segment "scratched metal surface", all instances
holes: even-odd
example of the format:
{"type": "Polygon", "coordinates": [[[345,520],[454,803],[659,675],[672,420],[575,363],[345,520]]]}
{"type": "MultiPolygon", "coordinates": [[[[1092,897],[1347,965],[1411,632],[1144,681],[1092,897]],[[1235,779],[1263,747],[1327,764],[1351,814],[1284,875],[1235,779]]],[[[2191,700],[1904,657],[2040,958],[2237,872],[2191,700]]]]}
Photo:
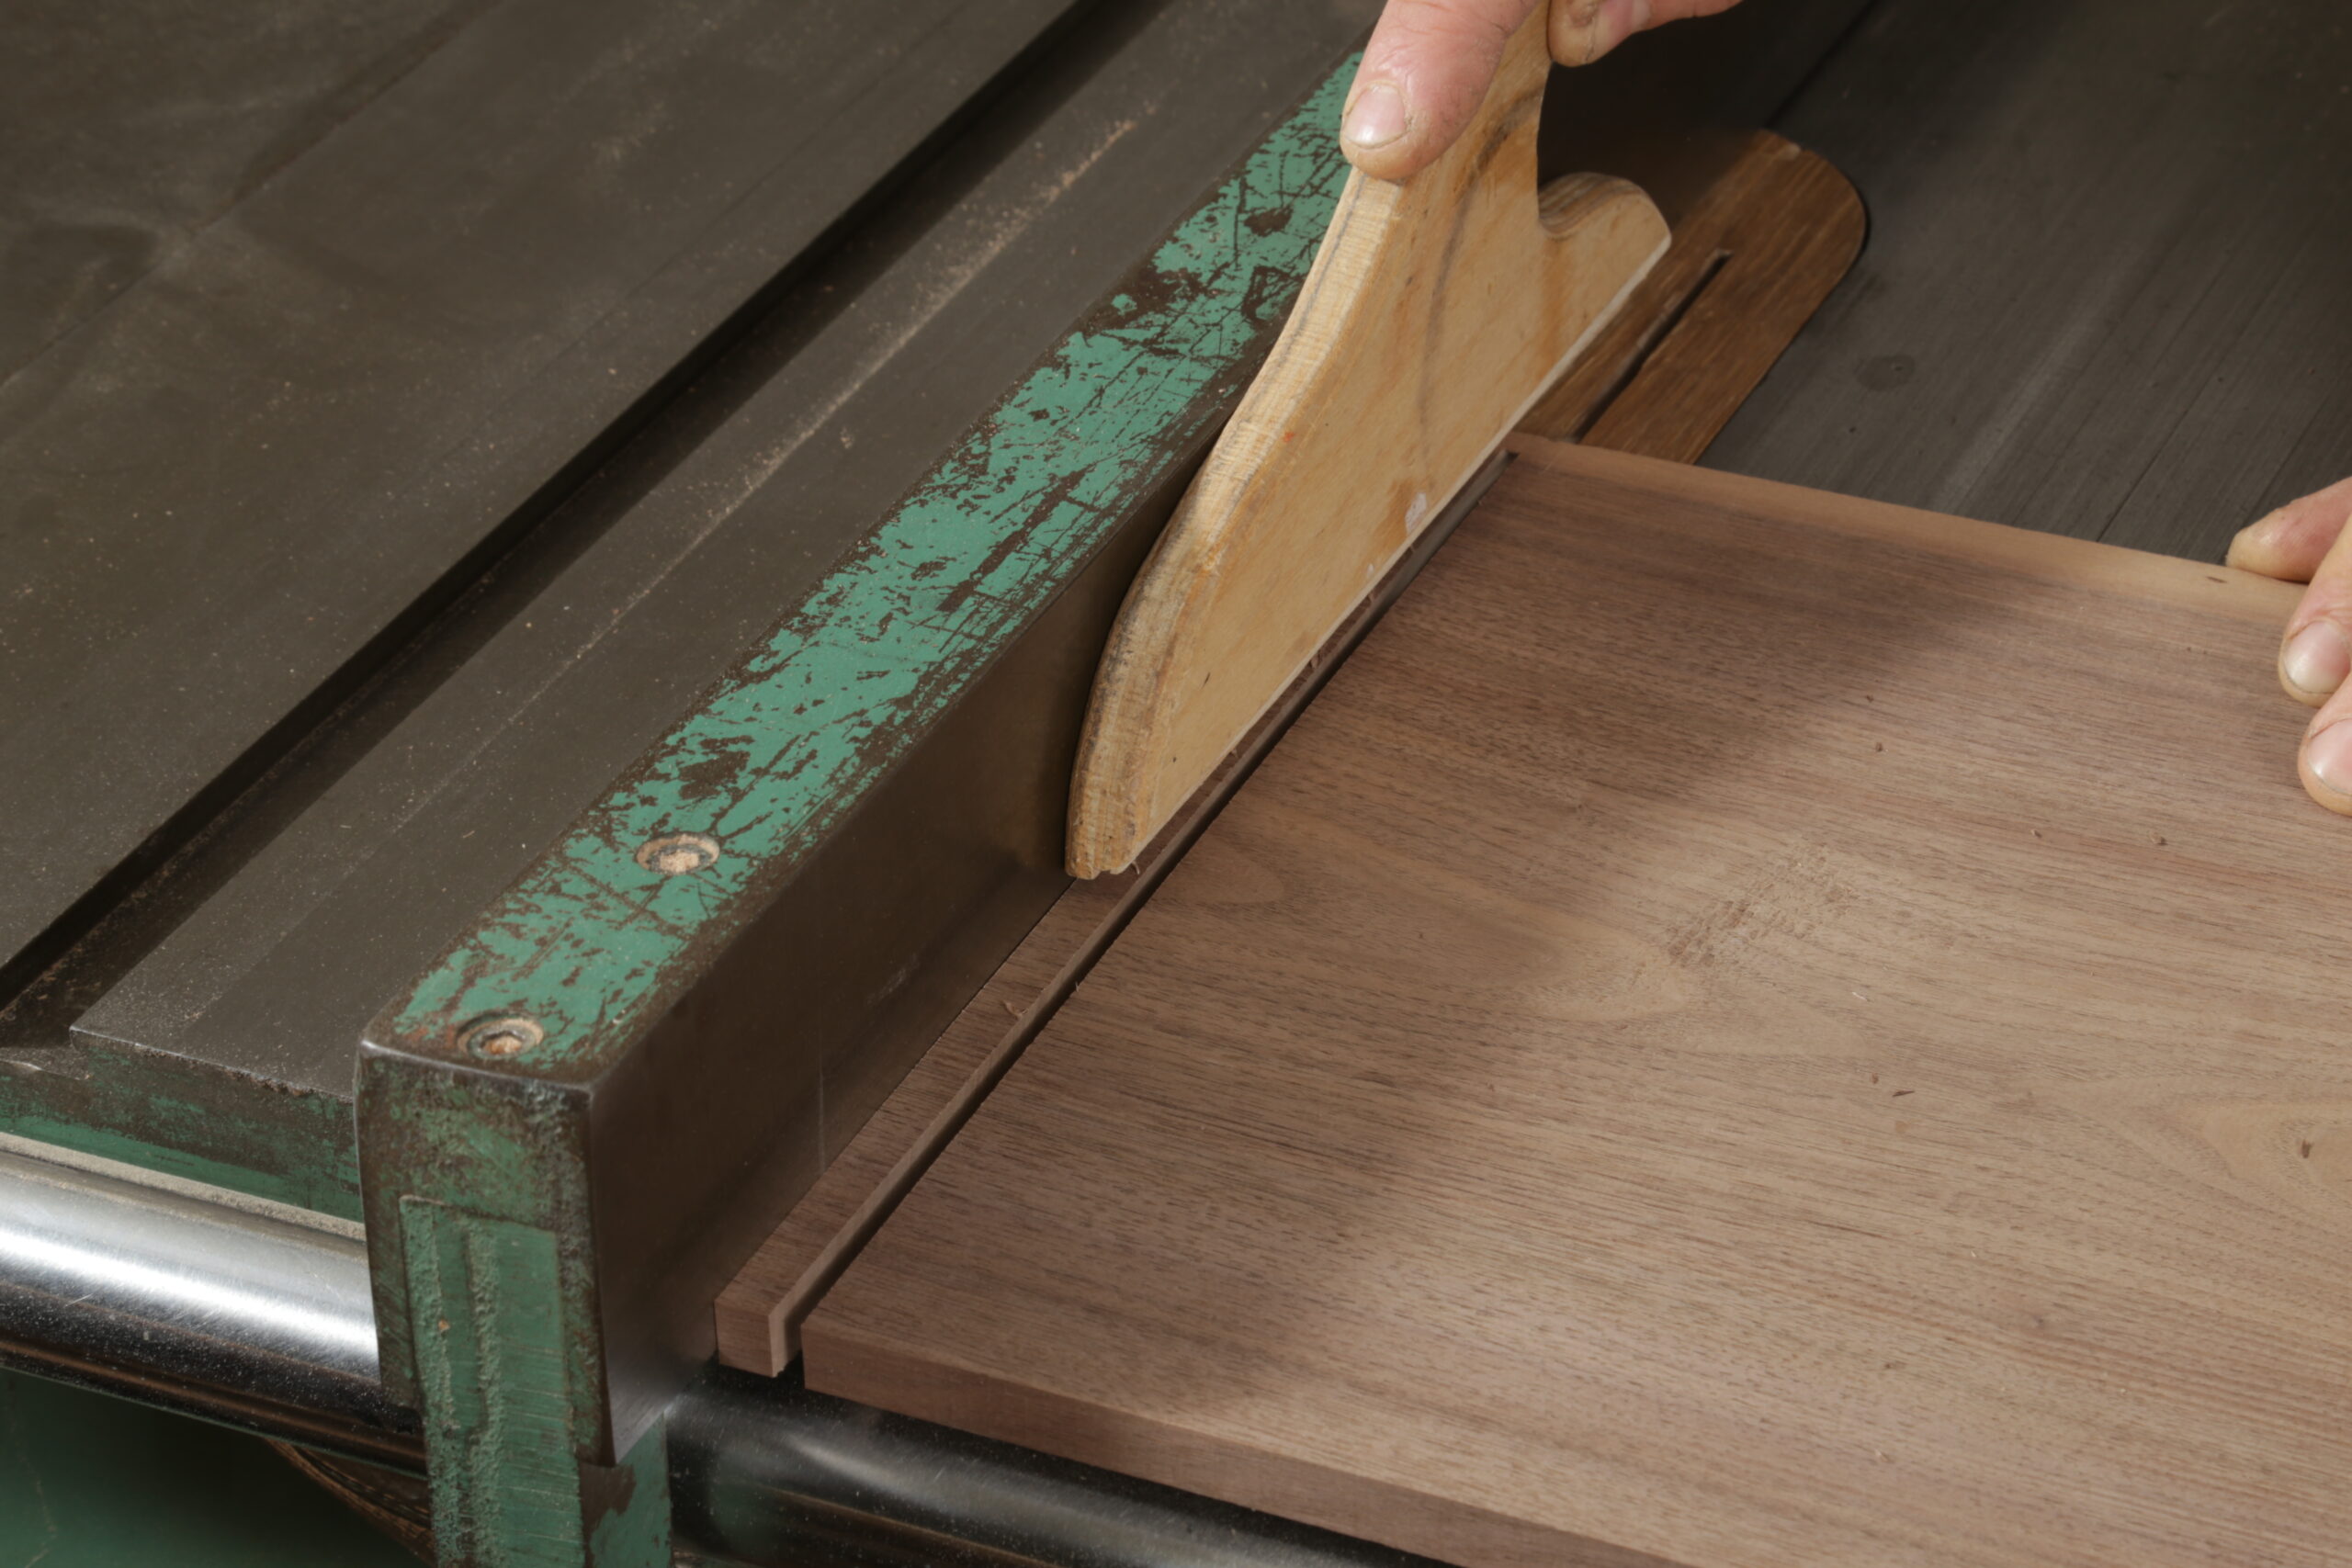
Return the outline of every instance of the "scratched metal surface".
{"type": "MultiPolygon", "coordinates": [[[[135,1160],[167,1145],[183,1174],[232,1182],[258,1157],[279,1167],[271,1195],[347,1209],[353,1182],[346,1106],[358,1028],[658,736],[662,728],[874,522],[970,419],[1362,34],[1372,0],[1162,4],[1098,8],[1037,62],[1011,72],[963,138],[840,235],[836,246],[565,503],[534,523],[492,570],[384,660],[365,691],[319,726],[0,1018],[0,1052],[37,1072],[0,1077],[0,1114],[36,1136],[123,1133],[103,1151],[135,1160]]],[[[1752,0],[1732,21],[1645,39],[1555,98],[1546,130],[1566,161],[1640,173],[1668,200],[1702,170],[1715,132],[1768,116],[1862,0],[1752,0]]],[[[1011,841],[1004,800],[967,790],[951,816],[932,804],[897,830],[910,863],[969,838],[1011,841]]],[[[864,881],[822,889],[848,919],[887,926],[894,895],[864,881]]],[[[933,955],[922,985],[945,996],[962,971],[933,955]]],[[[833,1116],[854,1126],[863,1098],[836,1096],[833,1116]]]]}
{"type": "Polygon", "coordinates": [[[1858,266],[1706,457],[1711,467],[2198,558],[2217,558],[2233,530],[2275,504],[2352,472],[2352,11],[2333,0],[1879,0],[1864,24],[1785,112],[1779,129],[1839,164],[1870,204],[1872,233],[1858,266]]]}
{"type": "MultiPolygon", "coordinates": [[[[387,1377],[397,1376],[416,1304],[386,1289],[413,1197],[568,1234],[594,1221],[596,1289],[565,1292],[567,1321],[596,1325],[618,1451],[709,1347],[709,1302],[738,1264],[1065,884],[1058,866],[1067,786],[1087,688],[1119,599],[1187,476],[1279,329],[1346,175],[1331,128],[1351,38],[1327,39],[1316,86],[1159,241],[1129,254],[1095,301],[973,413],[730,668],[510,886],[470,916],[450,945],[366,1032],[357,1118],[387,1377]],[[516,1143],[503,1130],[509,1100],[546,1118],[516,1143]],[[506,1017],[507,1051],[484,1048],[486,1017],[506,1017]]],[[[1264,46],[1268,17],[1170,4],[1090,77],[1081,96],[1114,118],[1108,138],[1080,142],[1083,164],[1100,170],[1189,38],[1238,52],[1264,46]]],[[[798,408],[767,389],[737,423],[768,429],[798,408]]],[[[792,504],[791,475],[784,491],[741,486],[746,512],[792,504]]],[[[1103,204],[1080,193],[1072,226],[1100,226],[1103,204]]]]}
{"type": "MultiPolygon", "coordinates": [[[[663,727],[891,513],[894,502],[989,404],[1343,53],[1356,30],[1345,9],[1164,4],[1129,8],[1073,38],[1047,80],[1034,82],[850,243],[549,528],[582,546],[503,607],[495,633],[221,893],[117,987],[82,1028],[346,1091],[359,1024],[454,931],[655,739],[663,727]],[[337,1029],[316,1029],[318,988],[355,967],[337,1029]],[[388,905],[414,916],[396,939],[382,934],[388,905]],[[341,1052],[311,1049],[312,1033],[334,1036],[341,1052]]],[[[1151,382],[1159,373],[1131,364],[1094,368],[1151,382]]]]}
{"type": "MultiPolygon", "coordinates": [[[[386,834],[435,824],[439,782],[508,736],[510,711],[555,681],[658,583],[679,541],[641,540],[631,577],[566,621],[526,613],[521,658],[474,658],[622,509],[548,527],[548,502],[715,344],[741,334],[745,304],[801,260],[838,249],[837,219],[867,201],[1072,9],[1069,0],[924,0],[878,28],[854,6],[775,7],[707,1],[553,9],[504,0],[446,17],[372,97],[346,93],[256,151],[191,114],[184,159],[138,120],[150,180],[179,179],[178,205],[222,204],[209,224],[0,388],[0,853],[40,863],[0,885],[0,924],[15,934],[51,921],[12,964],[0,940],[0,979],[26,983],[25,952],[63,957],[0,1002],[0,1122],[124,1155],[171,1145],[183,1175],[222,1180],[256,1157],[291,1168],[272,1194],[302,1202],[352,1180],[346,1100],[362,1003],[345,1003],[340,1038],[301,1018],[272,1036],[224,1021],[231,1046],[188,1082],[164,1059],[322,897],[374,874],[369,924],[251,979],[265,1011],[309,983],[381,995],[436,941],[409,888],[374,857],[386,834]],[[90,874],[127,842],[136,874],[76,905],[90,874]],[[215,895],[238,907],[232,932],[187,917],[215,895]],[[277,262],[334,295],[251,281],[277,262]],[[305,817],[384,739],[379,769],[305,817]],[[76,713],[73,746],[42,741],[55,713],[76,713]],[[280,411],[288,430],[239,412],[248,392],[280,411]],[[400,728],[435,694],[444,723],[400,728]],[[86,1011],[114,988],[125,1023],[86,1011]],[[277,399],[268,367],[304,383],[277,399]],[[153,419],[153,392],[187,417],[153,419]],[[564,363],[595,346],[593,374],[564,363]],[[158,341],[175,321],[199,341],[158,341]],[[413,245],[370,248],[409,228],[413,245]]],[[[126,5],[69,14],[9,9],[0,26],[13,70],[62,29],[141,84],[148,51],[175,37],[126,5]]],[[[668,665],[660,642],[628,650],[661,670],[624,676],[598,715],[686,694],[709,672],[668,665]]],[[[464,870],[494,867],[496,851],[461,824],[441,835],[464,870]]],[[[562,739],[512,762],[526,793],[564,761],[562,739]]],[[[271,19],[297,39],[356,23],[277,6],[271,19]]],[[[252,47],[238,57],[257,76],[300,74],[252,47]]],[[[106,170],[81,169],[79,188],[107,197],[106,170]]],[[[231,71],[217,90],[267,97],[231,71]]],[[[423,869],[426,900],[449,886],[423,869]]]]}
{"type": "MultiPolygon", "coordinates": [[[[228,116],[236,174],[195,181],[220,204],[118,292],[80,314],[51,300],[51,337],[0,383],[0,979],[22,979],[69,941],[91,888],[153,858],[223,793],[250,781],[298,730],[381,664],[394,638],[441,605],[629,420],[645,393],[725,333],[727,321],[1071,6],[1075,0],[902,0],[901,5],[777,6],[741,0],[491,0],[424,27],[373,96],[326,95],[348,112],[302,144],[260,146],[228,116]]],[[[151,62],[206,6],[0,9],[0,53],[36,74],[50,57],[96,53],[151,62]]],[[[144,154],[167,164],[177,139],[169,125],[144,128],[144,154]]],[[[298,7],[273,18],[294,32],[342,25],[298,7]]],[[[74,233],[50,224],[24,236],[33,251],[74,233]]],[[[119,90],[105,71],[84,71],[102,104],[119,90]]]]}
{"type": "MultiPolygon", "coordinates": [[[[992,88],[985,107],[791,278],[770,310],[564,506],[533,527],[492,572],[409,643],[372,684],[91,937],[16,1010],[17,1057],[48,1069],[36,1079],[0,1077],[0,1100],[35,1082],[56,1114],[49,1123],[133,1122],[175,1145],[220,1133],[224,1110],[278,1117],[205,1153],[220,1164],[267,1144],[315,1152],[304,1190],[349,1185],[348,1100],[360,1027],[846,550],[972,421],[1352,47],[1372,15],[1367,0],[1313,5],[1166,0],[1094,9],[992,88]],[[201,1102],[194,1119],[119,1102],[123,1085],[152,1081],[158,1095],[201,1102]]],[[[935,808],[898,834],[910,847],[963,834],[1005,840],[1001,820],[955,822],[935,808]]],[[[853,886],[842,919],[890,919],[876,888],[853,886]]],[[[1012,810],[989,792],[966,792],[966,816],[1012,810]]]]}
{"type": "Polygon", "coordinates": [[[486,0],[11,0],[0,33],[0,379],[9,375],[184,248],[213,220],[408,73],[486,0]],[[135,51],[121,47],[129,35],[145,40],[135,51]]]}

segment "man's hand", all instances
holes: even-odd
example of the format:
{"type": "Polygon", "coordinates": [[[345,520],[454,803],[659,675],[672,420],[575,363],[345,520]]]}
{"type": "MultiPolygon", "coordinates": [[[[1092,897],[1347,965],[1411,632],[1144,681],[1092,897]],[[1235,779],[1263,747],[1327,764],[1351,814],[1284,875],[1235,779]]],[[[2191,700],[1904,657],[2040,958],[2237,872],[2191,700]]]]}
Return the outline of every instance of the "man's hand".
{"type": "MultiPolygon", "coordinates": [[[[1343,116],[1342,142],[1349,158],[1369,175],[1400,181],[1428,164],[1453,141],[1477,108],[1496,70],[1505,43],[1540,0],[1389,0],[1364,54],[1343,116]]],[[[1549,0],[1548,41],[1555,61],[1575,66],[1598,59],[1632,34],[1664,22],[1724,11],[1737,0],[1549,0]]]]}
{"type": "Polygon", "coordinates": [[[2312,798],[2334,811],[2352,816],[2352,479],[2289,504],[2240,532],[2229,548],[2229,564],[2265,575],[2310,584],[2282,638],[2278,668],[2282,686],[2296,699],[2319,709],[2301,741],[2300,774],[2312,798]]]}

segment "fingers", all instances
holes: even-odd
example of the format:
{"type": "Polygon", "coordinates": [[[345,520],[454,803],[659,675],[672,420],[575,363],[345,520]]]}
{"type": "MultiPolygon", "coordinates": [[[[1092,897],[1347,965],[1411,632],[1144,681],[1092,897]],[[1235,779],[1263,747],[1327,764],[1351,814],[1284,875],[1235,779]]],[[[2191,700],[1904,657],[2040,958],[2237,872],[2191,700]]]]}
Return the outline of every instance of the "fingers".
{"type": "Polygon", "coordinates": [[[2305,734],[2298,763],[2303,784],[2314,800],[2335,811],[2352,816],[2352,685],[2346,678],[2352,673],[2352,530],[2339,527],[2335,538],[2312,572],[2310,585],[2290,623],[2280,648],[2280,682],[2291,696],[2320,708],[2305,734]]]}
{"type": "MultiPolygon", "coordinates": [[[[1342,145],[1352,163],[1374,177],[1402,181],[1429,164],[1459,135],[1482,101],[1506,42],[1540,0],[1389,0],[1373,34],[1342,117],[1342,145]]],[[[1566,65],[1586,64],[1608,52],[1631,34],[1666,22],[1723,12],[1738,0],[1550,0],[1547,39],[1554,59],[1566,65]]]]}
{"type": "Polygon", "coordinates": [[[2307,731],[2299,756],[2299,772],[2307,791],[2317,803],[2339,814],[2352,816],[2352,690],[2342,690],[2323,706],[2307,731]]]}
{"type": "Polygon", "coordinates": [[[2352,479],[2347,479],[2280,508],[2241,531],[2232,542],[2227,558],[2228,565],[2290,581],[2310,581],[2352,514],[2352,479]]]}
{"type": "Polygon", "coordinates": [[[1548,42],[1555,60],[1565,65],[1585,64],[1602,57],[1633,34],[1667,22],[1717,14],[1730,8],[1738,0],[1553,0],[1548,27],[1548,42]]]}
{"type": "Polygon", "coordinates": [[[2281,686],[2295,699],[2321,709],[2306,730],[2299,756],[2299,771],[2306,790],[2321,806],[2352,816],[2352,529],[2345,525],[2352,512],[2352,479],[2290,503],[2241,531],[2229,547],[2229,565],[2282,580],[2310,583],[2282,637],[2278,664],[2281,686]]]}
{"type": "MultiPolygon", "coordinates": [[[[2281,684],[2290,696],[2316,707],[2335,694],[2352,673],[2352,531],[2343,528],[2340,515],[2335,538],[2309,573],[2310,584],[2282,635],[2278,667],[2281,684]]],[[[2278,531],[2288,537],[2276,549],[2282,558],[2294,541],[2307,538],[2316,528],[2283,526],[2278,531]]]]}
{"type": "Polygon", "coordinates": [[[1342,116],[1342,145],[1351,161],[1378,179],[1402,180],[1427,165],[1453,141],[1481,104],[1508,39],[1532,11],[1537,0],[1390,0],[1374,31],[1342,116]]]}

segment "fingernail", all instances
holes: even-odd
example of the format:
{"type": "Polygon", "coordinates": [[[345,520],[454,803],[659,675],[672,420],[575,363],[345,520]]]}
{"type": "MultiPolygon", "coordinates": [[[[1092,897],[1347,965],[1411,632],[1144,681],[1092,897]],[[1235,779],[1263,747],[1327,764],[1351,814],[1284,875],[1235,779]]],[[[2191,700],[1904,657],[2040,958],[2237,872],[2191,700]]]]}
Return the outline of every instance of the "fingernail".
{"type": "Polygon", "coordinates": [[[1605,54],[1611,51],[1628,38],[1649,28],[1654,20],[1651,0],[1630,0],[1630,4],[1604,7],[1600,22],[1594,32],[1595,54],[1605,54]]]}
{"type": "Polygon", "coordinates": [[[2243,528],[2233,537],[2225,557],[2226,563],[2244,568],[2252,553],[2267,548],[2271,542],[2268,536],[2285,515],[2282,510],[2275,511],[2243,528]]]}
{"type": "Polygon", "coordinates": [[[1343,128],[1343,136],[1351,144],[1366,149],[1380,148],[1400,138],[1407,129],[1407,108],[1401,93],[1391,84],[1377,81],[1365,88],[1348,109],[1343,128]]]}
{"type": "Polygon", "coordinates": [[[2352,671],[2352,644],[2332,622],[2315,622],[2296,634],[2286,645],[2280,658],[2280,675],[2296,693],[2316,698],[2332,695],[2352,671]]]}
{"type": "Polygon", "coordinates": [[[2336,794],[2352,798],[2352,722],[2338,721],[2308,739],[2304,748],[2304,760],[2312,773],[2324,787],[2336,794]]]}
{"type": "Polygon", "coordinates": [[[1603,8],[1602,0],[1569,0],[1569,4],[1552,7],[1548,39],[1556,60],[1563,65],[1576,66],[1591,63],[1600,51],[1599,25],[1603,8]]]}

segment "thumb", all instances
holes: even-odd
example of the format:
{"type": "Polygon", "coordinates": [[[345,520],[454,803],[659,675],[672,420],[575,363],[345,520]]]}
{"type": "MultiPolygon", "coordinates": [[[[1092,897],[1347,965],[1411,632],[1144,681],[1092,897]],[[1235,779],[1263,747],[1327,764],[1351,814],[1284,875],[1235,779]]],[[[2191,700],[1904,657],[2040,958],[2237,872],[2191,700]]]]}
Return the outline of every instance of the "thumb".
{"type": "Polygon", "coordinates": [[[1730,8],[1738,0],[1553,0],[1548,23],[1548,44],[1554,59],[1564,65],[1586,64],[1602,57],[1633,34],[1669,21],[1717,14],[1730,8]]]}
{"type": "Polygon", "coordinates": [[[1347,156],[1369,175],[1390,180],[1404,180],[1431,162],[1458,136],[1483,101],[1508,40],[1533,9],[1537,0],[1389,0],[1369,42],[1343,113],[1341,140],[1347,156]]]}

